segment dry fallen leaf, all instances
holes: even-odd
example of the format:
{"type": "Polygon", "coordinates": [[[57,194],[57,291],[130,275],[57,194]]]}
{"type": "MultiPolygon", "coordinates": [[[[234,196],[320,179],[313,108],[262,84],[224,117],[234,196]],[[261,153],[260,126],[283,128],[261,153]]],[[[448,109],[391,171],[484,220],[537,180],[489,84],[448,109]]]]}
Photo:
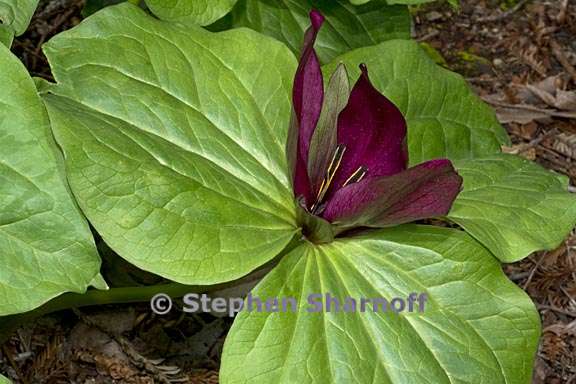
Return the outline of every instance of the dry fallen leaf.
{"type": "Polygon", "coordinates": [[[576,159],[576,135],[563,133],[556,137],[556,139],[553,145],[554,150],[564,155],[573,158],[571,159],[576,159]]]}
{"type": "Polygon", "coordinates": [[[571,91],[557,90],[556,95],[556,107],[562,110],[571,111],[576,111],[576,91],[571,91]]]}
{"type": "Polygon", "coordinates": [[[519,155],[520,156],[527,159],[532,161],[536,159],[536,149],[533,147],[529,147],[528,148],[526,144],[517,144],[519,145],[514,145],[510,147],[506,146],[502,146],[502,152],[509,154],[519,155]]]}
{"type": "Polygon", "coordinates": [[[523,124],[527,124],[533,121],[545,122],[549,122],[552,117],[574,119],[576,119],[576,111],[561,111],[550,108],[542,108],[537,106],[525,104],[513,104],[505,102],[500,95],[489,95],[481,97],[483,100],[494,106],[498,118],[501,123],[509,123],[513,122],[523,124]]]}

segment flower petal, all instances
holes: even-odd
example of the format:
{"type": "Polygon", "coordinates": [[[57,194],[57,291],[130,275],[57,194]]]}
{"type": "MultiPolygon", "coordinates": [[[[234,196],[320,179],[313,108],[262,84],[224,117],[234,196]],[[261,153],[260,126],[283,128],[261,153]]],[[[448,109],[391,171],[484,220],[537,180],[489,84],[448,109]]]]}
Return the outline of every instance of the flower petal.
{"type": "Polygon", "coordinates": [[[298,128],[298,141],[294,180],[295,196],[303,196],[309,202],[312,197],[310,183],[307,173],[307,161],[310,142],[321,112],[324,94],[322,73],[319,61],[313,47],[320,28],[324,22],[324,18],[317,10],[310,13],[311,26],[305,34],[303,50],[295,77],[293,89],[293,103],[296,121],[292,125],[298,128]]]}
{"type": "Polygon", "coordinates": [[[378,227],[383,227],[406,223],[426,218],[448,215],[453,202],[461,189],[462,180],[448,159],[438,159],[423,163],[395,175],[371,178],[347,186],[337,191],[328,202],[322,215],[325,219],[339,226],[341,230],[359,226],[378,227]]]}
{"type": "Polygon", "coordinates": [[[366,65],[361,65],[362,74],[352,89],[348,104],[339,116],[338,127],[338,144],[344,144],[346,148],[340,169],[334,181],[332,191],[336,191],[342,187],[348,178],[362,166],[367,169],[367,177],[385,176],[397,173],[406,169],[408,161],[406,139],[407,129],[405,120],[402,114],[394,104],[373,87],[369,79],[366,65]]]}
{"type": "Polygon", "coordinates": [[[329,165],[335,153],[337,145],[337,125],[338,117],[342,110],[346,107],[350,91],[350,87],[348,74],[344,65],[340,64],[332,75],[325,91],[323,105],[319,120],[310,143],[308,159],[308,173],[314,194],[318,193],[324,179],[326,178],[329,165]]]}

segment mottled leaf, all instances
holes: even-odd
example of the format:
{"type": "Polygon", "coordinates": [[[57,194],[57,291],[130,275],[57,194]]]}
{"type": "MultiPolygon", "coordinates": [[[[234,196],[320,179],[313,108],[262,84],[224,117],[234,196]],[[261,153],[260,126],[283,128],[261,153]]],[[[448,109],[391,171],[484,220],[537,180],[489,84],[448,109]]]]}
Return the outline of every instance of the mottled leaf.
{"type": "Polygon", "coordinates": [[[252,292],[253,298],[270,299],[296,298],[299,306],[298,312],[292,312],[288,300],[283,313],[244,311],[237,317],[225,343],[220,379],[223,384],[249,383],[254,384],[283,383],[426,384],[481,383],[500,384],[527,384],[530,379],[540,331],[538,314],[527,295],[507,279],[495,258],[482,246],[463,232],[453,229],[419,226],[402,226],[394,229],[377,231],[359,238],[344,239],[320,246],[304,245],[291,252],[252,292]],[[346,297],[358,299],[356,312],[336,312],[333,304],[330,312],[307,312],[313,307],[308,300],[318,303],[319,298],[309,295],[328,294],[344,302],[346,297]],[[404,312],[382,311],[382,306],[375,313],[371,303],[360,313],[360,298],[404,299],[404,312]],[[418,302],[414,302],[412,313],[407,298],[411,293],[428,295],[422,313],[418,302]]]}
{"type": "Polygon", "coordinates": [[[561,243],[576,224],[576,197],[567,190],[567,178],[562,178],[534,163],[516,156],[502,154],[488,158],[455,162],[455,166],[464,180],[464,188],[457,198],[448,218],[461,226],[469,233],[482,243],[496,256],[504,262],[512,262],[522,259],[534,251],[554,249],[561,243]]]}
{"type": "Polygon", "coordinates": [[[16,36],[23,34],[26,30],[30,22],[36,8],[39,0],[0,0],[0,22],[13,31],[16,36]]]}
{"type": "Polygon", "coordinates": [[[296,66],[296,59],[282,44],[247,29],[213,33],[199,27],[157,21],[130,3],[105,8],[72,30],[62,33],[44,46],[58,85],[45,99],[56,138],[65,153],[70,184],[85,214],[107,243],[124,258],[141,268],[179,282],[191,284],[210,284],[241,277],[276,256],[297,232],[296,211],[288,175],[284,150],[290,113],[290,90],[296,66]]]}
{"type": "Polygon", "coordinates": [[[2,79],[0,86],[0,248],[0,316],[31,310],[64,292],[84,292],[88,286],[98,281],[101,288],[105,287],[99,275],[100,260],[88,225],[77,208],[67,185],[62,158],[50,132],[47,116],[32,80],[19,60],[0,44],[0,72],[2,79]]]}
{"type": "Polygon", "coordinates": [[[347,0],[240,0],[231,14],[233,26],[245,26],[271,36],[285,43],[296,55],[300,54],[304,32],[309,26],[308,12],[312,9],[318,9],[326,18],[326,22],[319,35],[316,47],[320,60],[325,63],[337,56],[353,49],[376,44],[387,40],[409,38],[410,34],[411,19],[406,6],[390,6],[383,0],[375,0],[361,7],[350,5],[347,0]]]}
{"type": "Polygon", "coordinates": [[[200,25],[208,25],[219,19],[228,13],[233,7],[237,0],[145,0],[148,7],[156,16],[163,20],[188,23],[192,23],[200,25]]]}
{"type": "Polygon", "coordinates": [[[12,29],[2,24],[0,24],[0,44],[2,44],[7,47],[10,47],[12,44],[14,33],[12,29]]]}

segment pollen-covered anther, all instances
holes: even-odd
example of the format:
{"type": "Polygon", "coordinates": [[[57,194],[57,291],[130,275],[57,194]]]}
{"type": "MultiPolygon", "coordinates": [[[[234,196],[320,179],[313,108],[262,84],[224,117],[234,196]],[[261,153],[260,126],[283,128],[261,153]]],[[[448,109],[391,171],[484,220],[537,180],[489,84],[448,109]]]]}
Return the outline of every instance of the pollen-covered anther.
{"type": "Polygon", "coordinates": [[[367,167],[360,166],[344,183],[343,185],[344,187],[354,183],[360,182],[366,175],[368,171],[367,167]]]}

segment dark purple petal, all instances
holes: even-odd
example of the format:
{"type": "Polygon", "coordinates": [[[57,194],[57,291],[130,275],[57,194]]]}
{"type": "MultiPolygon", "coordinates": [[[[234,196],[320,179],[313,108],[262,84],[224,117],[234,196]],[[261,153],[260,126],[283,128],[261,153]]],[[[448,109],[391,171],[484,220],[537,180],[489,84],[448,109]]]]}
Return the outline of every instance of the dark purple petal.
{"type": "Polygon", "coordinates": [[[392,175],[406,169],[408,160],[406,141],[406,135],[407,129],[405,120],[402,114],[394,104],[373,87],[369,79],[367,70],[365,65],[361,65],[362,74],[353,88],[347,105],[340,115],[338,123],[338,143],[346,145],[346,151],[342,160],[341,166],[335,178],[332,191],[336,191],[343,186],[347,179],[361,166],[367,168],[367,177],[383,176],[392,175]]]}
{"type": "Polygon", "coordinates": [[[324,18],[317,10],[310,13],[311,26],[305,34],[303,50],[295,77],[293,89],[293,104],[298,130],[298,137],[297,154],[294,178],[294,190],[296,196],[304,196],[309,203],[312,197],[310,182],[307,173],[307,161],[310,143],[312,136],[320,115],[323,102],[323,79],[319,61],[313,47],[324,18]]]}
{"type": "Polygon", "coordinates": [[[311,201],[312,195],[311,186],[305,163],[301,159],[300,151],[298,148],[299,140],[298,123],[293,110],[289,128],[286,148],[287,154],[287,160],[292,180],[293,188],[295,196],[299,198],[303,198],[302,205],[307,206],[307,201],[311,201]]]}
{"type": "Polygon", "coordinates": [[[406,223],[422,219],[447,215],[455,198],[461,189],[462,179],[457,173],[450,161],[445,159],[439,159],[426,162],[394,175],[381,177],[369,178],[338,190],[328,202],[322,215],[325,219],[344,228],[349,228],[357,226],[382,227],[406,223]]]}

